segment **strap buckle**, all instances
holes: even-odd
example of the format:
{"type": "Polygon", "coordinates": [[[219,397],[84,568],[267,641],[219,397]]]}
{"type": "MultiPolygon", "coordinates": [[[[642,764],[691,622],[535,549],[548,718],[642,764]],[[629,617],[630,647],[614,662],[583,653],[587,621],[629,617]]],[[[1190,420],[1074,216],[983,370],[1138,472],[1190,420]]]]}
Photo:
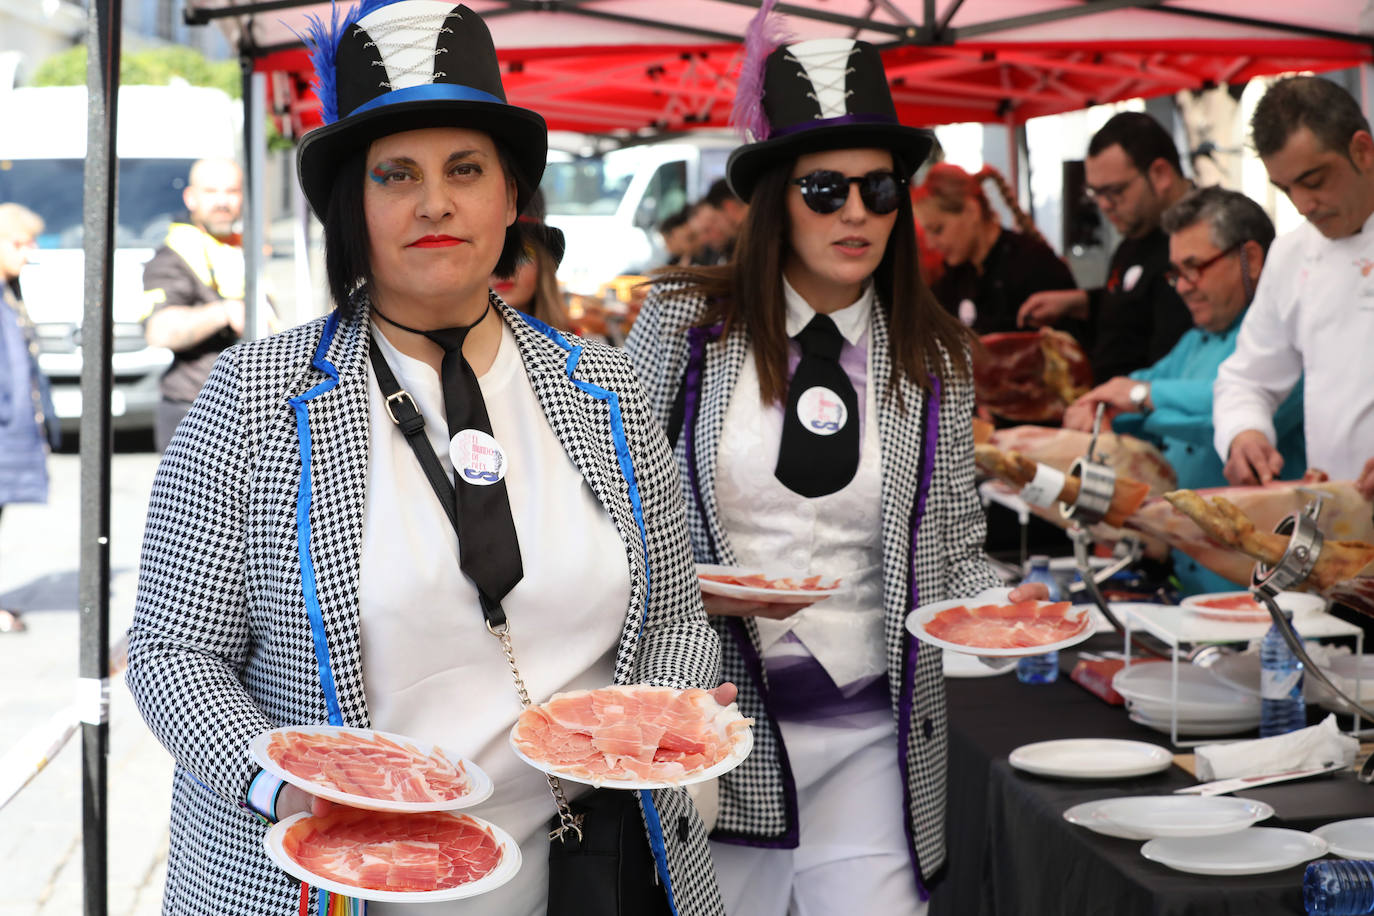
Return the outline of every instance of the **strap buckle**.
{"type": "Polygon", "coordinates": [[[393,423],[399,426],[403,425],[404,421],[412,419],[419,414],[418,407],[409,392],[403,388],[385,397],[384,406],[393,423]],[[408,405],[407,415],[403,418],[398,416],[393,409],[393,401],[399,406],[404,400],[408,405]]]}

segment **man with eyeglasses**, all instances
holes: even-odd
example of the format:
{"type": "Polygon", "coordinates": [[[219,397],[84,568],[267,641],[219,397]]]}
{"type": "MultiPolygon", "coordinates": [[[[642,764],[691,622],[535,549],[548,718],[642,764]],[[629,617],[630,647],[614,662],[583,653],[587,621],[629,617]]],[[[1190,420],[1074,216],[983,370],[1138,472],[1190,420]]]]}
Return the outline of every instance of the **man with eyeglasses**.
{"type": "Polygon", "coordinates": [[[1374,138],[1357,102],[1337,84],[1318,77],[1297,77],[1276,82],[1259,102],[1251,121],[1253,140],[1272,184],[1287,195],[1307,221],[1277,240],[1254,302],[1243,323],[1234,354],[1221,365],[1214,389],[1215,447],[1226,463],[1226,476],[1233,485],[1266,483],[1289,470],[1286,457],[1274,445],[1273,411],[1302,378],[1305,385],[1306,462],[1339,480],[1354,480],[1365,499],[1374,498],[1374,362],[1369,355],[1374,336],[1374,138]]]}
{"type": "Polygon", "coordinates": [[[1189,192],[1190,184],[1182,174],[1178,151],[1168,133],[1152,118],[1140,112],[1122,112],[1110,119],[1091,139],[1084,166],[1089,195],[1124,238],[1112,255],[1106,286],[1097,289],[1044,291],[1031,295],[1018,311],[1018,325],[1032,327],[1056,324],[1066,318],[1084,320],[1086,328],[1079,334],[1089,355],[1095,381],[1104,381],[1154,363],[1166,353],[1193,324],[1187,308],[1162,276],[1168,263],[1168,240],[1158,225],[1162,212],[1189,192]]]}
{"type": "MultiPolygon", "coordinates": [[[[1256,203],[1240,193],[1211,186],[1189,194],[1163,213],[1160,226],[1168,236],[1169,262],[1164,278],[1176,289],[1188,309],[1194,324],[1165,356],[1152,365],[1098,385],[1068,408],[1063,422],[1066,427],[1090,431],[1098,405],[1103,403],[1115,431],[1154,440],[1176,472],[1180,486],[1194,489],[1227,485],[1222,462],[1211,445],[1214,436],[1212,386],[1219,366],[1234,351],[1244,313],[1255,295],[1265,258],[1276,231],[1268,217],[1256,203]]],[[[1286,477],[1300,476],[1305,468],[1301,381],[1272,416],[1286,477]]],[[[1227,591],[1235,585],[1202,567],[1181,551],[1174,551],[1174,571],[1185,593],[1227,591]]]]}

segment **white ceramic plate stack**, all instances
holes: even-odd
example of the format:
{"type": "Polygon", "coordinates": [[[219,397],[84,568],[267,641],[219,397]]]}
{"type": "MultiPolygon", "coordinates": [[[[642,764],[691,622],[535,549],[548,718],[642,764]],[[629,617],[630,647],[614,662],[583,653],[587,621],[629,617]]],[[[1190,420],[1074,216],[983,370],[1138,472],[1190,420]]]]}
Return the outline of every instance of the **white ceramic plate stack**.
{"type": "MultiPolygon", "coordinates": [[[[1066,820],[1104,835],[1133,840],[1149,840],[1140,848],[1143,857],[1177,870],[1206,875],[1248,875],[1283,870],[1324,855],[1328,850],[1328,841],[1321,836],[1288,829],[1252,827],[1273,815],[1273,808],[1265,803],[1231,796],[1133,796],[1102,799],[1073,806],[1062,813],[1066,820]]],[[[1327,827],[1341,828],[1339,823],[1327,827]]]]}
{"type": "Polygon", "coordinates": [[[1265,803],[1229,796],[1195,796],[1166,795],[1162,796],[1132,796],[1102,799],[1073,806],[1062,814],[1068,821],[1106,835],[1130,839],[1145,840],[1162,837],[1202,837],[1237,833],[1274,815],[1273,808],[1265,803]]]}
{"type": "Polygon", "coordinates": [[[1170,733],[1172,720],[1176,709],[1178,735],[1221,735],[1241,733],[1256,728],[1260,720],[1260,698],[1224,684],[1206,670],[1187,663],[1178,664],[1177,700],[1173,695],[1173,663],[1136,663],[1120,670],[1113,679],[1113,687],[1125,700],[1132,720],[1163,733],[1170,733]]]}

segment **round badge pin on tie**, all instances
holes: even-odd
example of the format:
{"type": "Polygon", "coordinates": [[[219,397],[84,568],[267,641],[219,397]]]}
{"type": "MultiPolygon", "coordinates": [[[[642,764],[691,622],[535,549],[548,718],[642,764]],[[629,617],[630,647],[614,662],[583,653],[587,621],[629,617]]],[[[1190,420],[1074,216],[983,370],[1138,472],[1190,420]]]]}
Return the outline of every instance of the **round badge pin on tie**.
{"type": "Polygon", "coordinates": [[[805,429],[814,434],[824,436],[832,435],[842,429],[847,421],[847,410],[840,396],[830,389],[820,386],[815,386],[806,390],[798,400],[797,409],[798,418],[805,429]]]}
{"type": "Polygon", "coordinates": [[[450,455],[455,471],[456,479],[472,485],[487,486],[497,483],[504,478],[507,468],[507,460],[501,445],[490,435],[477,429],[465,429],[455,435],[450,442],[450,455]]]}

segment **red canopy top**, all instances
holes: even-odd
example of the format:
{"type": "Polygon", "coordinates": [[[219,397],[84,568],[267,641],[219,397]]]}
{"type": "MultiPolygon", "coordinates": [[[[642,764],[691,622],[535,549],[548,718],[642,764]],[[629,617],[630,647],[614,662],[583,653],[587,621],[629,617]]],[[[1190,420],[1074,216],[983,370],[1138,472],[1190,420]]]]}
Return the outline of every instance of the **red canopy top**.
{"type": "MultiPolygon", "coordinates": [[[[1243,17],[1229,0],[933,0],[934,15],[925,23],[927,0],[797,0],[777,6],[798,38],[857,36],[882,47],[899,114],[905,123],[921,125],[967,121],[1011,123],[1115,100],[1164,94],[1294,70],[1327,71],[1374,61],[1371,27],[1355,3],[1293,4],[1287,0],[1247,0],[1243,17]]],[[[551,128],[586,132],[726,126],[741,54],[738,39],[759,4],[752,0],[548,0],[547,9],[531,10],[492,0],[468,0],[492,28],[509,100],[542,113],[551,128]]],[[[277,0],[187,0],[187,19],[219,22],[259,70],[275,73],[273,106],[298,133],[318,124],[317,106],[308,88],[309,62],[296,37],[308,14],[328,15],[329,6],[277,0]]]]}

